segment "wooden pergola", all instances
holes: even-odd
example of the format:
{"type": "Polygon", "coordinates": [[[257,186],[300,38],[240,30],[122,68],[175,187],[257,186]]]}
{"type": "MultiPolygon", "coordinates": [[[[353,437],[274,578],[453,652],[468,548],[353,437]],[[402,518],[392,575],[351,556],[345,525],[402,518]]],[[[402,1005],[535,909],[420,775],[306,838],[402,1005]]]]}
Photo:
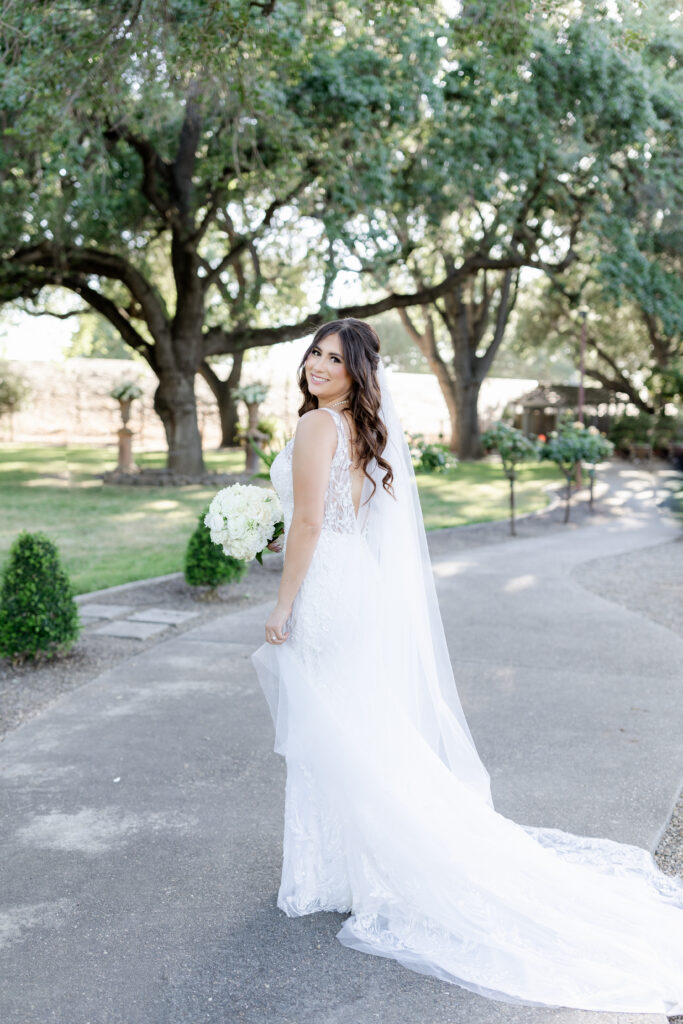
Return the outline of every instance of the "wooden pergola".
{"type": "MultiPolygon", "coordinates": [[[[578,385],[549,385],[539,384],[536,388],[510,403],[514,425],[527,434],[548,434],[557,428],[558,420],[568,411],[578,416],[579,389],[578,385]]],[[[628,404],[627,400],[616,392],[603,387],[584,387],[583,411],[585,424],[594,424],[601,430],[606,430],[612,418],[622,412],[628,404]]]]}

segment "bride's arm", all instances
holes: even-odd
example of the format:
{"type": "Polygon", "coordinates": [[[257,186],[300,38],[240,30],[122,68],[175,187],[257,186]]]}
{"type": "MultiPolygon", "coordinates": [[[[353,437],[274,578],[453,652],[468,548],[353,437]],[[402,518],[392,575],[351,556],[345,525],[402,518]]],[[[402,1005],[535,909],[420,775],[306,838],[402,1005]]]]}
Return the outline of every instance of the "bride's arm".
{"type": "Polygon", "coordinates": [[[266,624],[266,635],[280,641],[288,635],[282,632],[286,620],[289,616],[294,599],[309,568],[322,526],[325,496],[329,480],[330,469],[337,442],[336,426],[329,414],[319,410],[311,410],[300,418],[296,428],[292,457],[294,504],[292,520],[287,536],[287,543],[277,605],[266,624]]]}

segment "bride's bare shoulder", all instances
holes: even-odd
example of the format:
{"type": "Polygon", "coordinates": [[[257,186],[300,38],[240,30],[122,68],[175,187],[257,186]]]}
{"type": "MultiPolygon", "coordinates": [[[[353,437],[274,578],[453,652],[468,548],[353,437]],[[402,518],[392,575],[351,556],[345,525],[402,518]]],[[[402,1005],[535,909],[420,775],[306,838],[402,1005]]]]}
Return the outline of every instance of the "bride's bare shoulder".
{"type": "Polygon", "coordinates": [[[296,428],[294,438],[295,443],[294,447],[312,452],[322,449],[333,452],[337,442],[337,429],[333,418],[323,409],[312,409],[303,414],[299,419],[296,428]]]}

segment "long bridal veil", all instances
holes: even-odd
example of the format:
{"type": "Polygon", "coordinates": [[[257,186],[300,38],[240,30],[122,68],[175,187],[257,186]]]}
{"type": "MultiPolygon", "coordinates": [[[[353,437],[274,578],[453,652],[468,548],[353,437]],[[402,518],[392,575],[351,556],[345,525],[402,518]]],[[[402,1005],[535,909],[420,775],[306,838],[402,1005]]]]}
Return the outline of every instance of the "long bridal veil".
{"type": "MultiPolygon", "coordinates": [[[[501,1001],[617,1012],[683,1013],[683,883],[660,873],[647,850],[607,840],[516,823],[494,810],[487,771],[480,760],[459,699],[436,594],[412,461],[382,363],[377,364],[382,416],[389,435],[384,454],[394,471],[393,495],[382,488],[382,470],[373,459],[367,467],[376,489],[366,480],[354,529],[323,529],[292,614],[292,636],[281,646],[264,644],[252,656],[275,723],[275,750],[288,760],[282,878],[277,905],[291,916],[323,910],[351,910],[336,936],[344,946],[393,959],[406,966],[501,1001]]],[[[345,452],[337,446],[334,482],[326,497],[333,513],[336,502],[351,503],[345,452]]],[[[290,460],[283,455],[274,460],[270,475],[290,515],[294,508],[290,460]]]]}
{"type": "Polygon", "coordinates": [[[487,771],[480,760],[458,696],[435,588],[412,460],[381,361],[377,369],[381,393],[380,415],[389,431],[384,456],[394,469],[394,498],[384,490],[376,461],[367,467],[377,486],[371,501],[362,504],[372,490],[367,480],[361,504],[367,549],[373,563],[374,605],[363,607],[365,638],[360,653],[336,656],[344,693],[329,727],[333,735],[320,738],[313,759],[320,780],[343,811],[345,830],[344,861],[349,875],[353,910],[336,937],[345,945],[372,954],[391,957],[417,972],[427,973],[501,1001],[611,1011],[683,1013],[683,883],[661,873],[647,850],[605,839],[515,823],[494,810],[487,771]]]}
{"type": "Polygon", "coordinates": [[[491,803],[489,775],[479,757],[459,699],[436,594],[416,479],[408,446],[388,385],[386,371],[380,358],[376,372],[381,393],[380,417],[387,428],[388,440],[383,455],[392,467],[394,497],[382,487],[383,472],[374,461],[367,468],[377,487],[370,502],[363,504],[373,489],[366,479],[360,508],[366,509],[366,539],[380,571],[391,606],[376,612],[392,626],[391,643],[394,661],[401,668],[395,679],[395,697],[410,714],[412,722],[432,749],[450,770],[487,802],[491,803]]]}

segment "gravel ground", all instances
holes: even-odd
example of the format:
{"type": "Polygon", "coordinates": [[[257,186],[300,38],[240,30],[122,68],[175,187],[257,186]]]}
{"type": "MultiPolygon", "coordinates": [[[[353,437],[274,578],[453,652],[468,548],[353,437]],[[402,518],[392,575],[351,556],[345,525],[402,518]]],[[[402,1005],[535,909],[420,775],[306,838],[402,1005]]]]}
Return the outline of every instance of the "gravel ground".
{"type": "MultiPolygon", "coordinates": [[[[573,573],[574,578],[590,591],[646,617],[683,637],[683,534],[677,540],[617,556],[596,559],[578,566],[573,573]]],[[[659,867],[669,874],[683,876],[683,793],[680,794],[671,819],[654,855],[659,867]]],[[[683,1021],[683,1016],[671,1020],[683,1021]]]]}
{"type": "MultiPolygon", "coordinates": [[[[181,575],[132,585],[86,596],[81,603],[125,604],[134,608],[152,607],[199,613],[190,620],[146,641],[97,635],[101,621],[87,623],[78,642],[69,655],[39,664],[14,667],[0,658],[0,738],[26,719],[44,710],[63,694],[83,684],[122,661],[172,635],[190,629],[231,610],[276,598],[282,564],[282,554],[267,554],[263,568],[254,561],[244,581],[218,588],[218,599],[207,600],[204,592],[186,585],[181,575]]],[[[683,536],[679,540],[623,555],[595,560],[577,567],[574,577],[589,590],[642,614],[683,636],[680,589],[683,576],[683,536]]],[[[549,509],[517,521],[517,536],[523,539],[561,530],[580,530],[584,524],[603,523],[624,513],[620,503],[611,501],[609,484],[603,481],[597,486],[595,508],[592,512],[581,493],[573,499],[570,524],[563,524],[564,505],[555,492],[549,509]]],[[[472,546],[514,542],[505,521],[438,530],[428,534],[429,551],[434,558],[472,546]]],[[[654,857],[665,872],[683,876],[683,793],[654,857]]]]}
{"type": "Polygon", "coordinates": [[[127,605],[134,608],[152,607],[199,613],[184,624],[171,627],[163,633],[146,640],[120,638],[97,634],[97,629],[104,621],[84,621],[84,628],[74,648],[65,656],[34,664],[28,663],[14,668],[6,659],[0,659],[0,739],[24,720],[43,711],[63,694],[87,682],[119,663],[169,637],[197,626],[229,611],[276,598],[282,562],[282,555],[274,554],[265,557],[263,567],[254,561],[247,575],[240,583],[218,587],[218,599],[206,600],[206,589],[189,587],[181,575],[109,590],[78,601],[82,606],[90,600],[94,603],[106,605],[127,605]]]}
{"type": "Polygon", "coordinates": [[[583,563],[574,570],[573,577],[589,590],[632,611],[645,616],[683,637],[683,533],[677,541],[646,548],[623,555],[583,563]]]}

